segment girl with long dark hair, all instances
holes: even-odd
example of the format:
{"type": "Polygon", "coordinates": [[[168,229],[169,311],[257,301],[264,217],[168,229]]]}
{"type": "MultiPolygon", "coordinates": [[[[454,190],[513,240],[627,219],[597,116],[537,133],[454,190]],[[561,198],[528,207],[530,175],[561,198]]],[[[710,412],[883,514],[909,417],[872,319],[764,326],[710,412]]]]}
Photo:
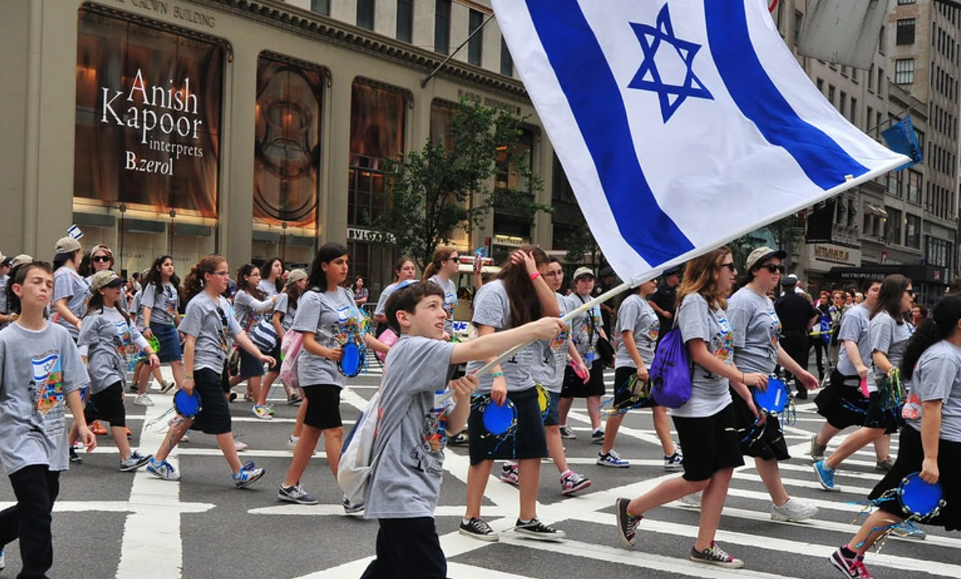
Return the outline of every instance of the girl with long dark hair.
{"type": "MultiPolygon", "coordinates": [[[[263,292],[266,297],[272,298],[276,296],[278,300],[285,286],[284,275],[284,263],[278,256],[264,262],[260,268],[261,280],[257,287],[263,292]]],[[[262,395],[258,403],[266,405],[266,399],[275,381],[279,377],[281,357],[281,342],[279,338],[274,347],[268,354],[276,360],[277,364],[268,370],[262,381],[261,390],[262,395]]],[[[270,316],[271,324],[278,335],[282,337],[282,332],[278,322],[273,319],[273,314],[268,313],[264,316],[270,316]]],[[[287,390],[288,404],[297,402],[291,398],[291,392],[287,390]]]]}
{"type": "MultiPolygon", "coordinates": [[[[272,309],[277,300],[277,294],[270,298],[259,288],[260,280],[260,270],[250,262],[240,267],[236,273],[236,283],[237,289],[233,301],[234,312],[241,327],[246,332],[261,320],[261,316],[272,309]]],[[[267,393],[262,386],[262,380],[264,369],[259,357],[240,350],[240,370],[237,376],[233,376],[230,380],[231,387],[235,386],[246,379],[248,396],[254,399],[254,405],[251,410],[253,415],[262,420],[272,420],[271,409],[266,406],[267,393]]]]}
{"type": "MultiPolygon", "coordinates": [[[[929,483],[939,483],[944,493],[945,505],[937,516],[924,523],[942,527],[949,531],[961,529],[961,415],[961,295],[947,295],[936,305],[930,318],[921,324],[907,343],[900,365],[902,378],[910,383],[908,398],[902,410],[906,425],[901,431],[898,455],[892,468],[870,493],[869,499],[874,500],[897,489],[904,478],[919,471],[921,479],[929,483]]],[[[852,539],[832,554],[831,563],[848,577],[871,577],[864,566],[864,556],[878,539],[885,528],[903,521],[905,516],[897,499],[879,502],[877,511],[870,515],[852,539]]]]}
{"type": "MultiPolygon", "coordinates": [[[[160,362],[170,364],[174,379],[174,384],[179,387],[183,380],[182,354],[177,328],[181,320],[179,312],[180,302],[180,281],[175,272],[171,255],[161,255],[155,259],[144,279],[144,283],[139,301],[142,311],[145,338],[156,337],[160,344],[158,355],[160,362]]],[[[146,406],[154,405],[146,394],[150,373],[141,371],[137,398],[135,404],[146,406]]],[[[171,386],[161,381],[162,392],[168,391],[171,386]]]]}
{"type": "Polygon", "coordinates": [[[714,540],[734,468],[744,465],[735,430],[735,415],[731,390],[741,397],[754,416],[763,421],[747,387],[766,387],[767,375],[759,372],[743,373],[734,364],[733,333],[728,319],[726,298],[734,286],[736,270],[730,249],[722,247],[689,261],[677,294],[678,308],[675,328],[679,328],[693,363],[691,399],[671,413],[684,455],[682,476],[664,481],[647,493],[635,499],[618,498],[615,505],[619,537],[626,546],[634,546],[637,526],[649,510],[693,493],[703,491],[698,533],[690,554],[691,561],[731,568],[742,568],[744,563],[723,551],[714,540]]]}
{"type": "Polygon", "coordinates": [[[823,489],[830,491],[840,491],[834,482],[834,473],[843,461],[868,444],[897,431],[903,424],[900,405],[904,401],[899,401],[893,393],[897,388],[897,370],[901,363],[911,332],[911,328],[906,318],[910,313],[913,302],[912,280],[896,274],[885,278],[881,285],[877,302],[871,313],[869,336],[872,351],[871,370],[867,375],[867,387],[869,394],[869,401],[863,426],[845,439],[830,457],[814,464],[813,469],[823,489]]]}
{"type": "MultiPolygon", "coordinates": [[[[337,362],[342,358],[343,351],[336,337],[347,332],[348,328],[362,325],[365,317],[353,300],[352,292],[343,286],[348,274],[348,250],[343,244],[327,243],[319,249],[313,261],[307,283],[310,290],[301,295],[292,329],[303,333],[303,345],[297,361],[299,378],[304,396],[304,430],[296,445],[293,458],[285,479],[277,492],[280,500],[302,504],[316,504],[317,500],[307,493],[301,485],[301,479],[323,433],[329,467],[336,479],[343,438],[343,427],[339,408],[341,392],[347,380],[339,370],[337,362]]],[[[390,349],[368,333],[364,337],[366,346],[376,351],[386,352],[390,349]]],[[[345,501],[344,505],[346,512],[357,512],[363,505],[352,505],[345,501]]]]}
{"type": "MultiPolygon", "coordinates": [[[[515,529],[517,533],[539,540],[557,540],[565,537],[564,533],[537,520],[536,509],[541,459],[548,456],[546,436],[533,375],[535,347],[531,344],[481,378],[478,393],[489,395],[491,404],[503,405],[510,399],[517,411],[517,422],[515,435],[505,441],[479,435],[484,431],[483,412],[479,406],[472,408],[468,422],[470,466],[467,481],[467,509],[459,530],[462,534],[484,541],[498,540],[498,536],[481,517],[481,504],[495,459],[515,459],[518,464],[520,510],[515,529]]],[[[535,246],[525,246],[514,252],[495,280],[483,286],[475,295],[473,321],[479,336],[518,327],[528,322],[548,316],[557,317],[560,312],[555,294],[544,278],[549,261],[544,251],[535,246]]],[[[470,362],[467,367],[468,373],[483,366],[484,362],[470,362]]]]}
{"type": "Polygon", "coordinates": [[[232,471],[233,482],[238,489],[248,486],[263,476],[265,470],[256,467],[252,461],[242,464],[238,456],[235,441],[232,434],[231,417],[226,395],[229,389],[226,369],[228,338],[232,337],[237,345],[252,356],[258,357],[259,363],[276,363],[273,359],[259,352],[234,317],[229,302],[221,296],[228,288],[230,276],[229,266],[221,255],[208,255],[195,265],[184,281],[185,296],[189,299],[180,329],[185,335],[184,360],[184,378],[181,388],[189,395],[197,394],[202,404],[197,416],[174,423],[154,457],[147,466],[147,471],[163,480],[180,480],[180,474],[165,459],[190,428],[216,436],[217,442],[232,471]]]}

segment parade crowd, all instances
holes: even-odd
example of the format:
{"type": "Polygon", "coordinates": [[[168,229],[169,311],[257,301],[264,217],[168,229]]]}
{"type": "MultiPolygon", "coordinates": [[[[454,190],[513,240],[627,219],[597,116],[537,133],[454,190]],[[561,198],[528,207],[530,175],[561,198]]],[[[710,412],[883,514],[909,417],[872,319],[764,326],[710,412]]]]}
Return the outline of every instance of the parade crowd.
{"type": "Polygon", "coordinates": [[[788,494],[778,464],[791,459],[783,430],[794,400],[816,390],[815,406],[826,422],[810,442],[814,477],[825,491],[838,491],[834,473],[852,454],[873,443],[882,477],[868,498],[878,507],[829,561],[848,578],[871,577],[865,566],[866,551],[890,534],[923,540],[922,524],[961,530],[961,293],[951,290],[930,311],[914,301],[911,280],[899,275],[865,280],[860,287],[808,295],[784,266],[785,252],[761,246],[738,264],[727,247],[715,249],[603,303],[588,303],[612,287],[613,271],[578,268],[567,285],[562,264],[534,245],[516,249],[494,277],[472,288],[473,339],[458,341],[452,325],[460,258],[455,248],[441,247],[418,279],[416,262],[401,257],[370,318],[364,310],[371,295],[361,279],[350,277],[348,248],[335,242],[320,247],[308,270],[288,269],[279,257],[233,269],[222,256],[206,255],[180,280],[170,255],[157,256],[150,268],[124,279],[115,271],[114,252],[103,244],[86,251],[69,235],[56,242],[52,264],[24,255],[0,258],[0,461],[18,502],[0,513],[0,550],[19,538],[23,578],[45,578],[53,563],[51,515],[64,472],[108,434],[120,453],[119,471],[139,470],[172,482],[182,475],[166,458],[195,431],[214,436],[231,472],[230,484],[243,489],[264,477],[265,470],[239,456],[247,446],[233,437],[230,406],[242,385],[253,416],[268,422],[274,414],[267,395],[278,382],[299,414],[286,443],[293,453],[288,471],[278,479],[277,500],[304,505],[319,503],[300,482],[322,437],[330,470],[337,480],[345,437],[339,402],[347,379],[363,370],[368,349],[383,357],[384,373],[378,394],[372,471],[361,501],[344,495],[343,510],[379,520],[375,558],[362,577],[445,578],[448,568],[434,521],[447,444],[466,444],[470,462],[460,534],[482,541],[500,540],[482,513],[485,491],[492,472],[520,490],[514,533],[533,540],[563,541],[566,532],[537,518],[542,459],[551,457],[563,496],[583,492],[592,482],[567,464],[563,440],[577,437],[566,421],[576,400],[584,400],[600,467],[629,467],[614,448],[626,413],[651,410],[665,470],[679,472],[641,496],[616,499],[617,539],[631,549],[647,512],[676,499],[701,510],[698,532],[689,560],[733,569],[746,564],[714,542],[734,470],[751,458],[770,497],[772,520],[798,522],[818,516],[817,506],[788,494]],[[132,404],[151,407],[150,380],[179,400],[200,399],[198,410],[172,412],[164,441],[157,449],[131,449],[124,396],[135,393],[132,404]],[[908,479],[939,486],[943,498],[931,512],[913,513],[900,496],[908,479]],[[773,411],[767,401],[780,390],[789,409],[773,411]],[[659,404],[667,390],[684,392],[683,402],[659,404]],[[850,431],[833,453],[825,454],[829,441],[846,430],[850,431]],[[605,387],[604,368],[614,368],[613,393],[605,387]],[[890,437],[899,436],[898,456],[890,456],[890,437]],[[818,377],[806,369],[813,348],[818,377]],[[169,364],[172,383],[158,371],[169,364]]]}

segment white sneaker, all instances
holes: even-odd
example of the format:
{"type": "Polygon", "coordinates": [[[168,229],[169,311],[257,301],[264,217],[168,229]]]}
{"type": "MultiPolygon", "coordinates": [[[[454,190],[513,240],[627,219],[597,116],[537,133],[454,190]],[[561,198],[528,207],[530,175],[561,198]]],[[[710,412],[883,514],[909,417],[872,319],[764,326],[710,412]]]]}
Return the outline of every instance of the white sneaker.
{"type": "Polygon", "coordinates": [[[235,449],[238,453],[239,452],[243,451],[249,448],[249,447],[245,442],[234,440],[235,449]]]}
{"type": "Polygon", "coordinates": [[[701,500],[702,492],[696,492],[682,497],[677,500],[677,502],[684,506],[697,509],[700,509],[701,505],[701,500]]]}
{"type": "Polygon", "coordinates": [[[799,522],[814,517],[818,512],[818,508],[812,505],[795,498],[789,498],[787,502],[780,506],[772,505],[771,514],[771,518],[778,521],[799,522]]]}
{"type": "Polygon", "coordinates": [[[147,394],[140,394],[135,398],[134,403],[136,405],[146,407],[150,407],[154,406],[154,402],[151,400],[147,394]]]}

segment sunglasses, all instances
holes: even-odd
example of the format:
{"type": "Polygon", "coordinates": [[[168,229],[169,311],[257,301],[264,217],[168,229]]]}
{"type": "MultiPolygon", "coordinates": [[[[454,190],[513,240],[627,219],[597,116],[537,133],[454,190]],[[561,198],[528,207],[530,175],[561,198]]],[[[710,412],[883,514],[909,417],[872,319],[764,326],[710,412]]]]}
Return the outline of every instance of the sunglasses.
{"type": "Polygon", "coordinates": [[[95,256],[91,258],[91,261],[96,262],[100,262],[104,263],[112,261],[112,257],[103,255],[99,256],[95,256]]]}
{"type": "Polygon", "coordinates": [[[725,268],[729,270],[732,273],[736,271],[736,267],[734,263],[732,262],[728,262],[730,263],[724,263],[720,265],[721,268],[725,268]]]}
{"type": "Polygon", "coordinates": [[[447,259],[449,261],[455,261],[455,262],[459,260],[459,256],[452,256],[447,259]]]}
{"type": "Polygon", "coordinates": [[[904,291],[911,296],[915,296],[913,289],[905,289],[904,291]]]}
{"type": "Polygon", "coordinates": [[[786,271],[786,268],[782,265],[768,264],[759,266],[759,268],[767,270],[770,274],[778,273],[783,275],[786,271]]]}

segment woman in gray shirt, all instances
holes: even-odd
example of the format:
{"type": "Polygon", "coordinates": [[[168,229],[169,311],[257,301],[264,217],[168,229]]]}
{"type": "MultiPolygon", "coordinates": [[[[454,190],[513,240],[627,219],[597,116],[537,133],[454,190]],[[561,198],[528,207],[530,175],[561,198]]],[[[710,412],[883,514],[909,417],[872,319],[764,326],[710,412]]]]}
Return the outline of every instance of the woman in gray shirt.
{"type": "MultiPolygon", "coordinates": [[[[757,372],[770,375],[779,364],[794,376],[807,390],[818,388],[818,379],[801,367],[779,344],[781,323],[768,293],[777,287],[784,270],[781,261],[787,253],[764,247],[753,250],[747,259],[741,288],[728,300],[728,308],[734,339],[734,362],[743,372],[757,372]]],[[[763,426],[755,426],[755,415],[739,397],[733,397],[738,436],[742,452],[754,458],[755,466],[772,499],[771,516],[774,520],[797,522],[813,517],[819,511],[816,507],[799,499],[790,497],[782,481],[778,461],[790,459],[788,449],[777,414],[769,413],[763,426]],[[758,435],[755,428],[762,428],[758,435]]],[[[756,388],[750,388],[752,395],[756,394],[756,388]]]]}
{"type": "Polygon", "coordinates": [[[726,300],[735,282],[736,270],[730,250],[724,246],[696,258],[687,264],[683,281],[677,292],[679,306],[675,325],[687,346],[692,364],[692,391],[689,401],[673,411],[673,418],[684,456],[682,476],[664,481],[647,493],[632,500],[620,497],[615,503],[618,531],[623,544],[634,546],[637,526],[649,510],[693,493],[711,489],[703,495],[698,535],[690,554],[691,561],[731,568],[742,568],[743,561],[730,556],[714,543],[714,539],[734,468],[744,464],[734,429],[735,418],[729,386],[744,400],[755,416],[761,419],[747,386],[766,387],[767,377],[764,373],[742,373],[733,362],[733,338],[726,310],[726,300]]]}
{"type": "Polygon", "coordinates": [[[67,329],[74,341],[78,340],[81,324],[81,317],[85,310],[86,301],[90,293],[89,285],[77,271],[83,253],[80,243],[71,237],[64,237],[57,241],[54,262],[54,288],[52,301],[54,312],[53,320],[67,329]]]}
{"type": "MultiPolygon", "coordinates": [[[[236,271],[237,290],[233,302],[234,311],[238,322],[243,330],[247,332],[260,321],[262,316],[269,312],[277,301],[277,293],[268,298],[258,287],[261,281],[260,270],[249,262],[236,271]]],[[[254,398],[254,405],[251,410],[253,415],[262,420],[272,419],[271,409],[266,406],[267,390],[261,386],[264,373],[263,365],[257,357],[240,350],[240,370],[237,376],[230,377],[231,388],[246,379],[248,396],[254,398]]]]}
{"type": "MultiPolygon", "coordinates": [[[[924,523],[941,526],[949,531],[961,529],[961,417],[961,295],[948,295],[937,304],[930,318],[917,328],[907,345],[900,367],[903,378],[910,383],[908,399],[903,408],[903,415],[907,424],[901,431],[898,457],[892,468],[870,493],[869,499],[875,500],[898,489],[902,480],[910,474],[920,472],[920,478],[926,482],[941,484],[945,505],[937,516],[924,523]]],[[[878,510],[871,514],[851,540],[832,554],[831,563],[850,577],[869,577],[863,562],[864,556],[891,523],[902,523],[904,515],[899,500],[889,500],[878,503],[878,510]]]]}
{"type": "Polygon", "coordinates": [[[911,333],[906,317],[910,313],[913,303],[912,280],[896,274],[885,278],[881,285],[877,304],[871,314],[869,334],[872,350],[872,363],[868,376],[869,403],[864,425],[845,439],[830,457],[814,464],[813,468],[822,487],[829,491],[840,491],[834,483],[834,472],[843,461],[868,444],[889,433],[895,433],[903,424],[900,405],[904,403],[891,395],[891,388],[911,333]]]}

